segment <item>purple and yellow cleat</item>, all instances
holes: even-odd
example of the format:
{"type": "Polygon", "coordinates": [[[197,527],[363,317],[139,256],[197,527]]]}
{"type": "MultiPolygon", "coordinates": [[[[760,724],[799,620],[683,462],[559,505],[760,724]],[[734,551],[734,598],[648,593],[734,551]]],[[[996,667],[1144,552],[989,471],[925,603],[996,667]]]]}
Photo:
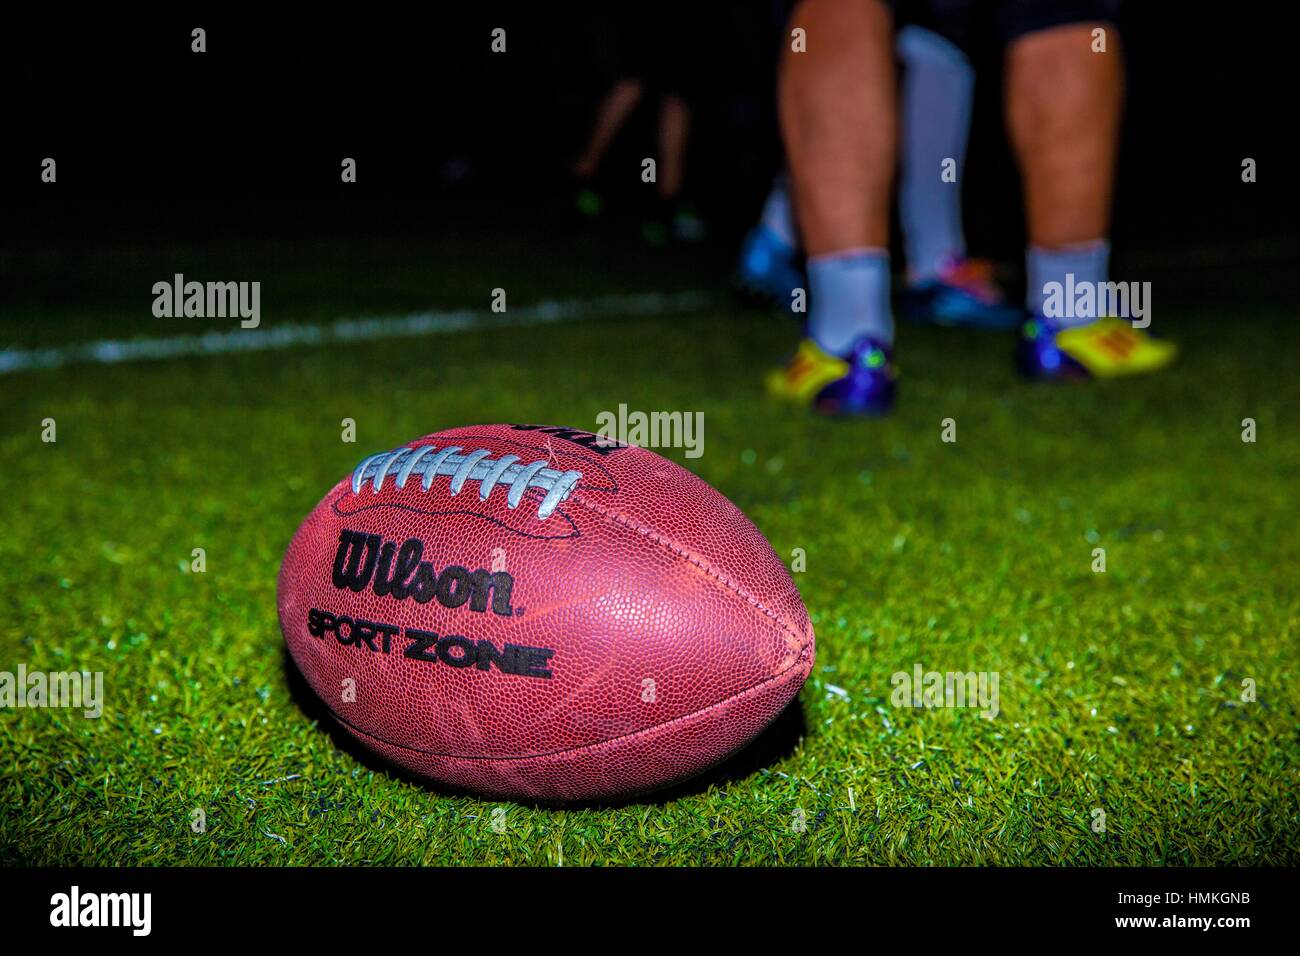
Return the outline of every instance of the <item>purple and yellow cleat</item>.
{"type": "Polygon", "coordinates": [[[1155,337],[1120,318],[1104,317],[1084,325],[1064,326],[1040,316],[1027,319],[1021,327],[1016,356],[1017,366],[1026,377],[1039,380],[1119,377],[1153,372],[1171,365],[1177,354],[1177,346],[1173,342],[1155,337]]]}
{"type": "Polygon", "coordinates": [[[897,372],[889,347],[869,337],[862,337],[855,342],[848,356],[841,358],[826,353],[809,338],[802,339],[792,359],[783,367],[770,371],[765,378],[766,390],[775,397],[808,406],[825,415],[883,415],[891,410],[895,400],[897,372]]]}
{"type": "Polygon", "coordinates": [[[1011,330],[1024,319],[1024,311],[1008,304],[993,279],[992,263],[978,259],[961,259],[950,262],[937,277],[918,282],[904,289],[899,296],[900,313],[910,321],[927,322],[948,327],[965,327],[995,330],[1011,330]]]}

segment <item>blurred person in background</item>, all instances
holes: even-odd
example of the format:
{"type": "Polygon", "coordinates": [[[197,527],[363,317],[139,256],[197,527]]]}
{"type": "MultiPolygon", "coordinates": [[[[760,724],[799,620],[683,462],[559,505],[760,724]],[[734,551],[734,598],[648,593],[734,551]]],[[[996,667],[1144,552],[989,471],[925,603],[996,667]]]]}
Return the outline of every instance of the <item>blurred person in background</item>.
{"type": "MultiPolygon", "coordinates": [[[[902,67],[900,96],[899,215],[907,269],[907,284],[899,302],[904,316],[918,321],[993,329],[1013,329],[1023,317],[1019,309],[1010,306],[994,283],[990,262],[968,257],[962,218],[961,184],[974,100],[975,70],[967,52],[928,26],[932,12],[923,2],[899,2],[895,48],[902,67]],[[950,159],[955,164],[951,179],[938,174],[950,159]]],[[[736,270],[739,290],[752,298],[789,307],[792,290],[807,286],[801,267],[801,252],[789,190],[788,174],[779,174],[764,204],[759,223],[745,236],[736,270]]]]}
{"type": "MultiPolygon", "coordinates": [[[[893,408],[897,376],[893,355],[894,324],[890,298],[889,218],[899,123],[893,54],[894,4],[886,0],[801,0],[790,22],[806,31],[806,52],[783,51],[778,106],[791,176],[793,204],[807,256],[810,309],[807,335],[788,364],[767,376],[768,392],[830,414],[882,414],[893,408]]],[[[929,25],[959,48],[967,49],[980,12],[989,11],[1005,57],[1005,116],[1022,181],[1028,237],[1026,256],[1028,318],[1021,327],[1016,362],[1032,378],[1110,377],[1154,371],[1173,362],[1175,347],[1114,316],[1073,312],[1067,317],[1047,307],[1049,289],[1108,282],[1110,213],[1123,86],[1123,71],[1112,0],[927,0],[929,25]],[[1105,52],[1094,51],[1094,30],[1104,30],[1105,52]]]]}
{"type": "MultiPolygon", "coordinates": [[[[575,205],[579,214],[590,219],[603,214],[605,202],[595,183],[608,150],[636,110],[645,100],[657,105],[654,197],[647,200],[642,211],[642,236],[653,244],[662,244],[672,238],[690,242],[703,238],[704,227],[692,205],[683,199],[688,142],[692,120],[692,99],[697,95],[702,76],[705,30],[686,28],[691,22],[684,4],[668,2],[646,11],[618,12],[610,34],[620,76],[600,101],[590,135],[571,169],[576,185],[575,205]]],[[[631,175],[641,176],[638,166],[631,175]]]]}

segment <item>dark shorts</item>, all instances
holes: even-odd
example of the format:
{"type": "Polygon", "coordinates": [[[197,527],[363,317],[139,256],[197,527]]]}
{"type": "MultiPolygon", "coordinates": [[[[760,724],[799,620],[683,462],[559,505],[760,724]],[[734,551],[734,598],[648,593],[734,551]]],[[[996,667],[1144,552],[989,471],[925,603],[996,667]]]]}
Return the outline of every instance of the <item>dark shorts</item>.
{"type": "Polygon", "coordinates": [[[1002,48],[1023,35],[1063,25],[1093,22],[1115,23],[1120,0],[886,0],[895,10],[897,26],[914,25],[928,29],[947,39],[968,54],[991,44],[1002,48]]]}

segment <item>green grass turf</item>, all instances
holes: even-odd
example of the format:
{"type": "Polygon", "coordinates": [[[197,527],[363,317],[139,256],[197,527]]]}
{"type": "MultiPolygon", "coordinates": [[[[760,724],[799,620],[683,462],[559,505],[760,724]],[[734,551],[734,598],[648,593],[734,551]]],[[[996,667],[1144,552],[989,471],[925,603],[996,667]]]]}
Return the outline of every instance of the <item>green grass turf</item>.
{"type": "MultiPolygon", "coordinates": [[[[1157,319],[1185,349],[1177,369],[1145,380],[1056,388],[1018,382],[1003,337],[905,326],[900,333],[903,399],[890,420],[829,422],[767,403],[757,374],[794,341],[790,325],[728,304],[687,316],[631,318],[316,349],[1,376],[4,532],[0,537],[0,669],[103,670],[108,707],[99,721],[56,709],[0,711],[0,862],[119,864],[1140,864],[1295,863],[1300,855],[1297,690],[1297,518],[1300,331],[1291,312],[1269,301],[1285,273],[1237,265],[1235,273],[1153,274],[1157,319]],[[598,412],[619,406],[704,412],[706,453],[697,460],[666,450],[742,506],[784,556],[805,548],[808,568],[796,577],[817,629],[818,663],[797,705],[736,761],[669,794],[611,807],[539,808],[444,795],[395,774],[344,745],[293,692],[276,618],[274,580],[286,541],[326,488],[365,454],[452,424],[526,420],[594,427],[598,412]],[[998,672],[1001,713],[992,721],[966,710],[891,707],[891,674],[925,670],[998,672]],[[207,573],[185,571],[194,547],[207,549],[207,573]],[[357,419],[358,444],[340,442],[341,418],[357,419]],[[43,418],[58,420],[58,444],[39,442],[43,418]],[[1106,548],[1108,572],[1091,573],[1092,548],[1106,548]],[[940,442],[941,419],[956,419],[957,443],[940,442]],[[1240,421],[1258,421],[1258,443],[1242,443],[1240,421]],[[1239,700],[1245,678],[1257,682],[1257,702],[1239,700]],[[206,812],[207,833],[190,831],[194,809],[206,812]],[[1105,811],[1105,833],[1091,830],[1095,809],[1105,811]]],[[[267,324],[484,302],[491,286],[506,285],[514,302],[717,282],[711,262],[593,242],[496,245],[464,236],[458,245],[392,247],[355,258],[341,245],[137,248],[110,270],[95,249],[52,261],[7,308],[3,337],[26,344],[123,334],[171,335],[191,328],[149,317],[142,290],[180,261],[198,277],[262,278],[267,324]]]]}

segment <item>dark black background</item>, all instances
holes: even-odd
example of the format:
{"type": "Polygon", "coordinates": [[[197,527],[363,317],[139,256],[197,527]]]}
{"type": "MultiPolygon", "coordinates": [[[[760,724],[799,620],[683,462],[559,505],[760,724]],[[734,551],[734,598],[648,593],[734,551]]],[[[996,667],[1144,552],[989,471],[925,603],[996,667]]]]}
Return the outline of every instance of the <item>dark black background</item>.
{"type": "MultiPolygon", "coordinates": [[[[617,73],[608,7],[496,4],[480,12],[450,14],[438,5],[400,14],[312,10],[291,19],[282,14],[55,15],[9,22],[0,51],[6,96],[0,241],[10,243],[142,230],[188,236],[419,230],[466,218],[487,223],[546,217],[567,193],[565,171],[580,147],[596,103],[617,73]],[[359,183],[339,183],[339,161],[346,155],[359,160],[359,183]],[[59,182],[53,187],[38,182],[44,156],[57,158],[59,182]],[[208,53],[190,53],[190,29],[199,24],[208,30],[208,53]],[[492,27],[507,29],[507,54],[489,52],[492,27]]],[[[1294,233],[1294,188],[1282,140],[1292,138],[1295,82],[1287,55],[1268,52],[1283,33],[1248,5],[1204,7],[1147,0],[1129,3],[1120,21],[1130,78],[1115,221],[1117,243],[1236,239],[1294,233]],[[1259,183],[1240,182],[1244,157],[1258,160],[1259,183]]],[[[754,217],[781,157],[774,111],[775,57],[784,34],[782,2],[753,0],[645,8],[672,18],[676,31],[702,31],[710,56],[696,99],[688,190],[727,239],[754,217]]],[[[999,56],[982,57],[965,197],[973,250],[1014,257],[1023,240],[1016,177],[1001,130],[999,56]]],[[[652,110],[644,108],[611,153],[604,174],[612,189],[636,187],[639,158],[653,152],[652,110]]]]}

